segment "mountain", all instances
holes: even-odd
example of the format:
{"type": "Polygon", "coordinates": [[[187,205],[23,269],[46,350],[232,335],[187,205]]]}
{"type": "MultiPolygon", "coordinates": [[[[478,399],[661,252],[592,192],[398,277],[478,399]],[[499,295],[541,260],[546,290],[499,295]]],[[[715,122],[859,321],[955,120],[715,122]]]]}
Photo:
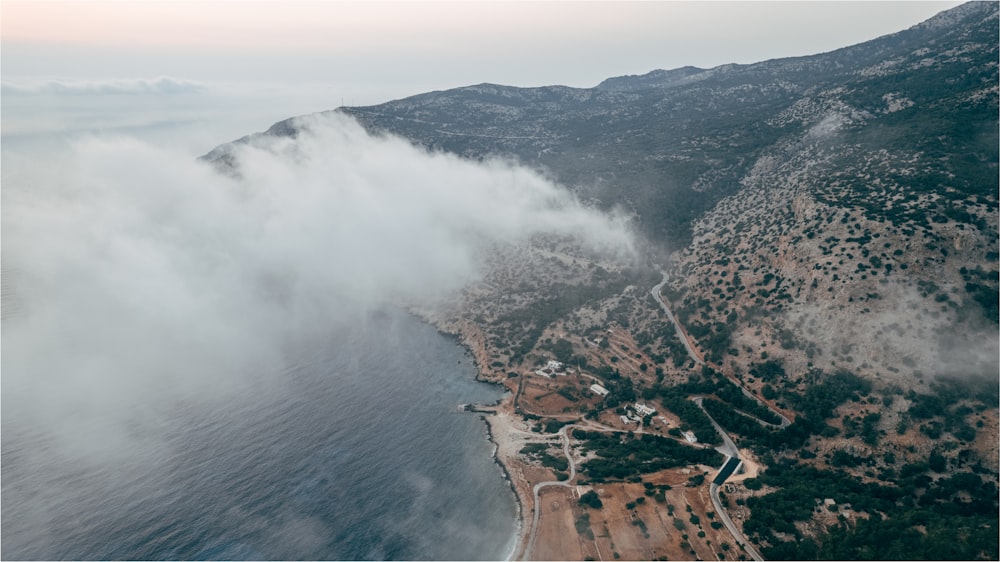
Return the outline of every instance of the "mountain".
{"type": "MultiPolygon", "coordinates": [[[[996,2],[971,2],[898,33],[819,55],[705,69],[690,67],[608,79],[589,90],[564,87],[519,88],[486,84],[423,94],[375,106],[339,108],[374,132],[390,132],[429,148],[476,159],[500,155],[543,170],[597,205],[627,207],[655,246],[680,252],[671,291],[698,334],[714,343],[709,353],[720,360],[761,338],[801,352],[795,359],[804,366],[820,353],[828,366],[851,366],[879,376],[937,369],[978,373],[994,371],[997,298],[998,55],[996,2]],[[865,319],[865,341],[850,342],[857,318],[865,319]],[[823,327],[801,328],[818,314],[833,320],[823,327]],[[965,350],[955,336],[978,339],[975,349],[965,350]],[[911,317],[895,318],[894,311],[912,311],[911,317]],[[900,306],[914,299],[922,306],[900,306]]],[[[264,134],[290,136],[296,132],[292,119],[275,124],[264,134]]],[[[222,158],[224,146],[209,156],[222,158]]]]}
{"type": "MultiPolygon", "coordinates": [[[[549,247],[543,255],[580,268],[554,283],[517,253],[503,255],[492,279],[513,279],[466,292],[438,323],[467,334],[482,350],[481,370],[499,381],[562,348],[594,361],[592,343],[612,324],[630,337],[625,362],[593,365],[595,372],[632,379],[644,399],[669,395],[669,386],[693,388],[723,371],[797,419],[787,430],[774,433],[732,417],[740,445],[754,450],[770,469],[755,483],[775,489],[766,503],[749,492],[753,516],[743,529],[774,558],[996,557],[997,408],[998,339],[1000,99],[998,2],[969,2],[901,32],[823,54],[704,69],[689,67],[607,79],[593,88],[523,88],[484,84],[419,95],[374,106],[339,108],[372,132],[396,134],[426,148],[478,159],[503,156],[540,169],[597,206],[629,209],[657,257],[669,256],[669,281],[662,292],[710,365],[699,371],[648,293],[657,273],[590,267],[566,248],[549,247]],[[783,494],[819,494],[798,487],[793,478],[811,479],[854,500],[862,516],[778,509],[783,494]],[[969,512],[951,543],[941,516],[969,512]],[[983,530],[994,535],[979,551],[983,530]],[[646,371],[647,362],[657,367],[655,381],[646,371]]],[[[295,137],[296,121],[287,119],[263,134],[295,137]]],[[[228,147],[222,146],[205,157],[225,164],[228,147]]]]}
{"type": "MultiPolygon", "coordinates": [[[[633,209],[650,239],[678,250],[694,240],[682,255],[676,289],[683,287],[686,304],[710,294],[709,279],[742,273],[741,282],[724,285],[725,310],[712,314],[715,303],[701,307],[701,321],[718,324],[735,308],[742,318],[784,310],[791,298],[818,305],[825,314],[844,301],[873,303],[864,307],[846,306],[835,332],[846,335],[856,308],[877,315],[915,290],[919,299],[938,299],[926,308],[928,328],[903,347],[918,348],[926,333],[973,316],[996,320],[997,202],[997,3],[967,3],[904,31],[826,54],[704,70],[691,67],[609,79],[589,90],[563,87],[517,88],[488,84],[425,94],[372,107],[342,109],[372,130],[401,135],[429,148],[477,158],[501,154],[544,169],[585,197],[633,209]],[[724,268],[712,265],[721,255],[735,260],[724,268]]],[[[890,330],[895,320],[886,317],[875,329],[890,330]]],[[[907,360],[897,352],[881,363],[907,360]]]]}
{"type": "MultiPolygon", "coordinates": [[[[589,90],[564,87],[520,88],[487,84],[424,94],[371,107],[341,108],[373,130],[393,132],[425,146],[474,158],[502,154],[545,169],[586,197],[594,197],[606,205],[619,204],[638,211],[646,233],[679,249],[688,241],[691,221],[740,188],[741,182],[767,149],[801,136],[829,114],[843,115],[859,128],[891,127],[897,135],[907,136],[906,116],[928,110],[927,104],[936,103],[942,119],[952,117],[979,124],[982,133],[996,117],[990,102],[996,76],[995,3],[966,4],[906,31],[821,55],[769,61],[750,65],[727,65],[706,70],[691,67],[609,79],[589,90]],[[945,107],[975,95],[982,96],[974,106],[945,107]]],[[[933,127],[938,119],[926,119],[924,126],[933,127]]]]}
{"type": "MultiPolygon", "coordinates": [[[[901,123],[933,103],[943,119],[955,118],[978,123],[984,132],[997,117],[990,110],[991,91],[995,83],[995,2],[965,4],[905,31],[825,54],[706,69],[690,67],[608,79],[591,89],[560,87],[523,88],[486,84],[423,94],[375,106],[339,108],[372,130],[399,134],[429,148],[477,158],[493,155],[513,156],[525,164],[544,168],[585,197],[593,197],[606,205],[619,204],[638,211],[646,233],[679,249],[690,239],[690,223],[722,198],[739,190],[740,182],[767,148],[807,132],[831,112],[848,117],[855,126],[892,127],[896,135],[934,134],[934,130],[909,131],[901,123]],[[972,96],[973,106],[964,105],[962,96],[972,96]]],[[[275,124],[267,134],[293,134],[292,120],[275,124]]],[[[936,119],[926,119],[924,125],[932,128],[936,119]]]]}

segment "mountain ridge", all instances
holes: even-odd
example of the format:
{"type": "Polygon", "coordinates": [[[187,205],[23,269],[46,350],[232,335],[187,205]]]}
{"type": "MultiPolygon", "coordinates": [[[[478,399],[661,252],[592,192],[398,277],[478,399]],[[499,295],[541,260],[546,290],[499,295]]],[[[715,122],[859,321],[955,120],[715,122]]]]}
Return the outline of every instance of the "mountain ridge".
{"type": "MultiPolygon", "coordinates": [[[[793,189],[795,205],[854,209],[879,230],[900,230],[888,253],[907,251],[906,257],[879,255],[877,263],[909,268],[910,276],[929,271],[923,261],[946,260],[959,309],[978,303],[986,319],[994,317],[997,279],[953,272],[995,270],[997,165],[997,2],[970,2],[939,14],[906,30],[821,54],[702,69],[691,66],[607,79],[591,89],[554,86],[523,88],[486,83],[418,95],[369,107],[345,107],[335,110],[352,116],[371,132],[398,134],[421,146],[475,159],[500,156],[540,169],[597,206],[630,209],[642,231],[660,251],[679,251],[679,268],[694,268],[692,260],[711,263],[706,250],[696,259],[693,245],[726,199],[760,190],[757,198],[784,197],[789,177],[812,187],[793,189]],[[965,251],[931,258],[943,242],[965,246],[965,251]],[[909,250],[913,236],[920,237],[920,251],[909,250]],[[978,258],[968,253],[969,245],[978,248],[978,258]],[[763,170],[785,170],[781,176],[763,170]]],[[[853,299],[878,292],[868,286],[875,274],[858,273],[858,282],[845,289],[841,274],[830,274],[853,299]]],[[[298,128],[294,118],[277,122],[262,135],[295,137],[298,128]]],[[[705,298],[690,284],[696,276],[675,276],[670,289],[690,291],[687,302],[705,298]]],[[[719,340],[728,331],[716,313],[702,317],[719,340]]],[[[224,162],[230,147],[222,145],[204,157],[224,162]]],[[[793,276],[828,290],[805,271],[793,276]]],[[[776,266],[770,276],[793,277],[776,266]]],[[[737,225],[747,222],[734,215],[727,220],[737,225]]],[[[809,240],[803,232],[786,240],[809,240]]],[[[253,142],[254,134],[235,142],[253,142]]]]}
{"type": "MultiPolygon", "coordinates": [[[[648,210],[640,219],[644,232],[678,250],[690,239],[690,222],[738,187],[738,183],[762,148],[803,129],[804,123],[770,121],[766,118],[785,110],[805,97],[831,89],[847,80],[862,84],[896,72],[913,56],[911,47],[950,40],[955,28],[946,22],[995,18],[996,6],[992,3],[973,3],[951,10],[901,32],[823,54],[777,59],[746,65],[723,65],[709,69],[689,67],[607,79],[591,89],[556,86],[521,88],[489,83],[421,94],[369,107],[343,107],[335,110],[351,115],[371,131],[395,133],[431,150],[441,150],[476,159],[499,155],[545,171],[586,198],[603,205],[648,210]],[[692,196],[691,189],[709,196],[692,196]]],[[[293,119],[276,123],[266,134],[294,135],[293,119]]],[[[210,159],[220,158],[225,150],[222,146],[206,156],[210,159]]]]}

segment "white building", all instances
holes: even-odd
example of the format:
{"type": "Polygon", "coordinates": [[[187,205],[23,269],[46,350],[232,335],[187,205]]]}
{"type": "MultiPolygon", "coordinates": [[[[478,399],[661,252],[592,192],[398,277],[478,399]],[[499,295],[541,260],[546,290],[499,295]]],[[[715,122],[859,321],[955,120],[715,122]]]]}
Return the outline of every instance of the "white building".
{"type": "Polygon", "coordinates": [[[695,435],[690,431],[686,431],[683,435],[688,442],[693,444],[697,443],[697,439],[695,435]]]}
{"type": "Polygon", "coordinates": [[[639,415],[644,417],[656,413],[656,410],[646,405],[638,403],[634,403],[634,409],[639,415]]]}
{"type": "Polygon", "coordinates": [[[562,371],[564,366],[563,363],[555,360],[551,360],[547,362],[546,368],[551,370],[554,372],[562,371]]]}
{"type": "Polygon", "coordinates": [[[593,393],[603,397],[609,394],[609,390],[600,385],[596,383],[592,385],[591,384],[590,389],[593,393]]]}

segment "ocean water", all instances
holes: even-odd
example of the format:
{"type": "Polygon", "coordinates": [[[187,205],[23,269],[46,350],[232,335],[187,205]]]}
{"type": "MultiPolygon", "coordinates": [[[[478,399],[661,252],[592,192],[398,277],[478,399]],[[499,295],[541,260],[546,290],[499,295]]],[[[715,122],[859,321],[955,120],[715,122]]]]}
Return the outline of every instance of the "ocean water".
{"type": "Polygon", "coordinates": [[[299,351],[278,383],[259,393],[252,385],[237,391],[218,407],[177,411],[157,439],[126,456],[107,463],[73,463],[40,431],[4,417],[2,448],[2,558],[12,559],[503,559],[512,551],[516,527],[516,506],[512,491],[492,458],[485,425],[477,415],[458,411],[460,403],[495,401],[502,395],[497,387],[475,382],[472,360],[458,344],[415,319],[400,312],[379,312],[328,341],[299,351]]]}

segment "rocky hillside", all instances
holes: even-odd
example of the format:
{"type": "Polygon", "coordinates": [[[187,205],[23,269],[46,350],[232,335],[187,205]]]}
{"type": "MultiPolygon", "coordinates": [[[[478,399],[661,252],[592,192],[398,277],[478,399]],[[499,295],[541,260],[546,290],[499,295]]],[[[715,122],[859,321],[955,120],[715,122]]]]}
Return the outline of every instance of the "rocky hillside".
{"type": "Polygon", "coordinates": [[[848,368],[876,379],[908,381],[921,375],[997,373],[997,93],[997,3],[966,3],[900,33],[820,55],[703,70],[691,67],[609,79],[591,89],[553,87],[524,89],[487,84],[425,94],[372,107],[343,109],[373,130],[396,132],[430,148],[475,158],[500,154],[546,169],[558,179],[603,205],[622,205],[633,210],[649,238],[660,248],[681,249],[670,291],[699,340],[710,342],[710,356],[745,368],[763,356],[787,358],[794,367],[848,368]]]}
{"type": "MultiPolygon", "coordinates": [[[[996,372],[998,131],[998,4],[972,1],[907,30],[821,55],[704,69],[690,67],[608,79],[590,90],[563,87],[519,88],[487,84],[424,94],[371,107],[340,108],[372,130],[399,134],[429,148],[476,158],[502,155],[542,169],[599,205],[629,207],[656,249],[681,250],[669,290],[698,339],[708,342],[713,359],[743,365],[763,354],[785,356],[797,366],[847,367],[875,377],[996,372]]],[[[276,124],[264,134],[295,136],[293,119],[276,124]]],[[[224,161],[225,145],[207,157],[224,161]]]]}
{"type": "MultiPolygon", "coordinates": [[[[769,469],[735,494],[753,513],[743,528],[770,558],[995,558],[998,451],[998,190],[1000,186],[998,2],[971,2],[893,35],[824,54],[708,69],[690,67],[608,79],[593,88],[518,88],[488,84],[424,94],[371,107],[339,108],[373,132],[397,134],[423,146],[472,158],[505,157],[541,169],[595,205],[629,209],[650,245],[649,264],[625,267],[589,256],[565,240],[535,240],[524,247],[497,249],[483,283],[467,288],[437,310],[417,311],[470,344],[483,375],[520,389],[515,380],[555,356],[651,399],[660,397],[678,413],[688,405],[684,392],[719,393],[715,383],[730,375],[795,419],[780,431],[764,428],[718,402],[712,415],[769,469]],[[709,366],[698,368],[648,290],[661,278],[654,264],[665,264],[671,279],[662,292],[709,366]],[[846,497],[855,509],[837,513],[846,497]],[[826,506],[812,509],[810,496],[826,506]]],[[[297,136],[292,119],[276,124],[263,135],[297,136]]],[[[228,144],[205,156],[226,165],[228,144]]]]}
{"type": "MultiPolygon", "coordinates": [[[[428,147],[474,157],[503,154],[546,169],[564,183],[606,205],[619,204],[635,210],[646,232],[659,242],[677,250],[690,240],[690,222],[712,208],[721,198],[736,193],[761,158],[802,135],[877,119],[892,128],[897,142],[933,158],[932,146],[921,146],[916,135],[932,135],[942,119],[958,118],[968,129],[962,144],[982,142],[969,158],[995,162],[996,82],[996,4],[975,2],[957,8],[909,30],[825,54],[745,65],[727,65],[706,70],[691,67],[609,79],[589,90],[563,87],[523,88],[486,84],[424,94],[372,107],[342,108],[372,129],[397,133],[428,147]],[[913,114],[926,112],[932,104],[940,105],[941,115],[909,130],[905,124],[913,114]]],[[[880,127],[869,127],[868,143],[879,142],[880,127]]]]}
{"type": "Polygon", "coordinates": [[[817,89],[768,120],[776,125],[800,123],[803,130],[769,147],[740,179],[741,188],[695,222],[693,243],[681,253],[671,290],[689,323],[717,343],[710,352],[716,360],[743,366],[769,356],[781,358],[801,371],[809,367],[844,368],[872,378],[899,382],[930,375],[997,375],[997,363],[997,4],[965,4],[906,33],[946,32],[941,39],[854,71],[855,78],[829,89],[817,89]]]}
{"type": "MultiPolygon", "coordinates": [[[[424,94],[371,107],[340,108],[371,130],[401,135],[429,148],[472,157],[505,156],[542,169],[598,205],[630,208],[656,252],[676,251],[669,295],[711,359],[745,370],[764,357],[785,359],[792,368],[850,369],[872,379],[919,384],[924,376],[997,373],[998,45],[997,2],[971,2],[901,32],[820,55],[706,69],[687,67],[608,79],[593,88],[519,88],[487,84],[424,94]]],[[[293,119],[276,124],[264,134],[295,136],[293,119]]],[[[225,145],[206,157],[225,161],[225,145]]]]}

